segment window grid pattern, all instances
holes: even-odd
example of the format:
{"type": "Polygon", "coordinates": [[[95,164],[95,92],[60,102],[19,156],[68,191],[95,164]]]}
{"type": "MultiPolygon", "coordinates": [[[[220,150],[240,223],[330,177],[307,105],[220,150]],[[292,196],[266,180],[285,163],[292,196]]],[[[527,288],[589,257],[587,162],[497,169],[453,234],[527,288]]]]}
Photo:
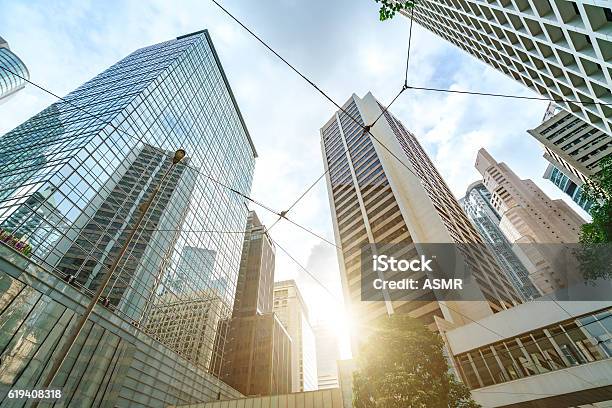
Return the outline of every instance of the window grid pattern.
{"type": "Polygon", "coordinates": [[[11,51],[6,41],[0,37],[0,66],[6,69],[0,69],[0,100],[11,95],[24,87],[26,83],[26,79],[29,79],[29,73],[25,65],[18,56],[11,51]]]}
{"type": "MultiPolygon", "coordinates": [[[[363,322],[368,322],[393,310],[411,312],[422,320],[424,324],[434,324],[434,315],[443,316],[438,306],[433,307],[431,302],[419,301],[361,302],[361,265],[362,249],[369,244],[407,244],[394,246],[403,252],[395,254],[398,258],[406,255],[406,251],[416,251],[398,204],[369,135],[363,132],[364,121],[355,100],[352,98],[343,106],[344,112],[339,111],[321,130],[322,144],[324,159],[330,171],[327,180],[330,193],[332,197],[332,211],[336,220],[343,265],[343,283],[351,313],[363,322]]],[[[413,278],[418,278],[419,272],[413,278]]]]}
{"type": "Polygon", "coordinates": [[[476,389],[575,366],[612,358],[612,309],[607,309],[557,323],[469,351],[453,356],[464,383],[471,389],[476,389]]]}
{"type": "MultiPolygon", "coordinates": [[[[239,393],[178,354],[123,321],[106,308],[96,308],[94,323],[87,322],[52,385],[63,389],[62,405],[84,407],[162,407],[214,400],[221,394],[225,398],[237,398],[239,393]]],[[[12,408],[24,407],[25,400],[7,399],[9,389],[38,389],[51,367],[53,356],[60,350],[68,328],[75,323],[89,299],[58,278],[31,264],[27,258],[19,256],[11,249],[0,245],[0,332],[0,405],[12,408]]]]}
{"type": "MultiPolygon", "coordinates": [[[[414,135],[406,129],[401,122],[386,110],[384,115],[400,144],[427,194],[449,234],[465,257],[475,280],[492,309],[496,312],[504,310],[522,302],[517,288],[513,286],[502,271],[485,243],[472,224],[429,157],[414,135]],[[469,243],[477,245],[460,245],[469,243]]],[[[384,107],[380,104],[379,108],[382,112],[384,107]]]]}
{"type": "Polygon", "coordinates": [[[546,120],[534,129],[527,131],[543,144],[548,155],[547,159],[551,158],[554,165],[558,164],[584,182],[601,170],[599,163],[604,158],[612,154],[612,136],[586,123],[564,111],[560,111],[546,120]]]}
{"type": "MultiPolygon", "coordinates": [[[[567,111],[609,134],[612,126],[612,106],[594,104],[593,102],[611,104],[612,100],[612,41],[610,34],[612,13],[610,9],[584,0],[569,1],[565,0],[420,0],[414,11],[415,22],[547,98],[569,101],[559,103],[567,111]]],[[[410,15],[410,11],[403,13],[410,15]]]]}
{"type": "MultiPolygon", "coordinates": [[[[215,347],[216,323],[231,313],[243,236],[222,231],[243,231],[248,211],[242,198],[210,181],[209,177],[245,194],[250,191],[256,153],[208,33],[202,32],[137,50],[67,96],[0,138],[0,227],[32,245],[32,259],[60,277],[75,277],[73,284],[85,293],[93,292],[135,224],[140,207],[170,168],[170,161],[176,148],[186,149],[187,157],[169,172],[105,293],[111,300],[110,309],[151,335],[174,345],[164,328],[158,335],[147,319],[163,310],[176,310],[176,302],[209,302],[207,309],[219,315],[213,319],[202,314],[201,326],[207,327],[201,343],[202,355],[222,354],[226,334],[220,329],[215,347]],[[184,259],[188,255],[192,272],[177,290],[176,281],[183,277],[184,259]],[[210,251],[216,253],[211,267],[210,251]]],[[[175,326],[174,338],[181,335],[180,327],[175,326]]],[[[205,357],[197,361],[211,361],[205,357]]]]}
{"type": "Polygon", "coordinates": [[[529,278],[529,273],[512,249],[510,244],[499,227],[500,220],[501,218],[490,203],[491,198],[491,194],[481,182],[476,182],[469,187],[464,198],[459,202],[487,245],[491,247],[491,252],[510,281],[524,299],[531,299],[539,297],[540,293],[533,285],[529,278]]]}

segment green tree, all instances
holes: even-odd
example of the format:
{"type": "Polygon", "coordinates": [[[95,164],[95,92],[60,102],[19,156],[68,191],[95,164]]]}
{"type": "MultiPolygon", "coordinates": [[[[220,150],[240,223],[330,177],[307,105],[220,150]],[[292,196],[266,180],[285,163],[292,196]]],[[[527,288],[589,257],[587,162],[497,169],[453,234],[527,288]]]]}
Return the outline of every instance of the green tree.
{"type": "Polygon", "coordinates": [[[383,21],[392,18],[398,12],[412,8],[415,4],[417,0],[374,0],[382,5],[379,10],[379,16],[381,21],[383,21]]]}
{"type": "Polygon", "coordinates": [[[476,408],[480,406],[472,400],[468,389],[451,374],[443,353],[443,342],[439,334],[432,332],[417,320],[407,315],[396,314],[389,317],[381,318],[373,324],[372,331],[361,349],[353,379],[353,407],[358,408],[476,408]]]}
{"type": "Polygon", "coordinates": [[[601,160],[600,164],[601,170],[595,175],[589,178],[588,182],[583,187],[583,196],[594,202],[589,211],[592,218],[592,222],[585,224],[581,227],[580,238],[581,247],[578,252],[578,256],[585,281],[590,281],[600,278],[612,279],[612,253],[609,249],[612,241],[612,155],[601,160]]]}

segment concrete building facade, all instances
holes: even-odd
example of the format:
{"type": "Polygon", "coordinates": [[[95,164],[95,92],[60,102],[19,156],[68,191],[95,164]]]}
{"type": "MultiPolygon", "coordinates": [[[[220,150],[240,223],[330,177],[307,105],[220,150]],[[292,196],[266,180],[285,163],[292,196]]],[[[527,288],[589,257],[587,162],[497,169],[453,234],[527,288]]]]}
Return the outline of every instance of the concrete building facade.
{"type": "Polygon", "coordinates": [[[612,22],[612,13],[609,3],[593,0],[545,0],[487,1],[424,0],[418,1],[415,9],[402,12],[409,17],[413,14],[415,22],[545,97],[558,101],[565,111],[608,134],[612,134],[612,107],[607,105],[612,102],[612,96],[609,91],[612,87],[612,40],[609,33],[612,22]]]}
{"type": "Polygon", "coordinates": [[[527,303],[467,325],[443,333],[452,362],[458,374],[471,391],[472,396],[476,402],[487,408],[570,407],[609,407],[612,401],[612,302],[537,302],[527,303]]]}
{"type": "Polygon", "coordinates": [[[290,393],[292,388],[291,357],[292,341],[289,335],[274,313],[231,318],[227,335],[228,340],[225,347],[225,364],[222,368],[220,379],[247,396],[254,395],[265,396],[290,393]]]}
{"type": "Polygon", "coordinates": [[[414,135],[407,130],[402,123],[389,112],[384,113],[370,131],[373,137],[363,131],[361,127],[374,122],[384,110],[372,94],[368,93],[363,99],[353,95],[343,106],[344,112],[338,112],[321,128],[322,148],[327,174],[328,191],[345,301],[356,330],[361,333],[372,319],[392,313],[408,313],[436,330],[436,318],[445,319],[453,324],[460,324],[504,309],[520,302],[520,298],[492,256],[484,247],[484,242],[472,224],[414,135]],[[423,253],[422,243],[476,244],[468,248],[457,247],[457,256],[470,266],[474,278],[462,293],[469,294],[470,301],[389,300],[368,302],[361,301],[361,259],[363,246],[378,243],[400,244],[402,255],[417,256],[423,253]]]}
{"type": "Polygon", "coordinates": [[[600,130],[580,120],[563,110],[559,110],[553,115],[544,120],[540,125],[527,131],[542,144],[545,150],[544,158],[567,175],[579,185],[583,184],[592,176],[596,174],[601,170],[600,161],[612,154],[612,138],[609,133],[600,130]]]}
{"type": "Polygon", "coordinates": [[[483,184],[491,194],[491,203],[501,217],[500,228],[508,240],[513,244],[518,244],[513,247],[528,269],[530,279],[543,295],[568,286],[567,278],[554,268],[555,258],[559,256],[558,246],[546,246],[546,244],[578,243],[580,227],[585,221],[562,200],[552,200],[531,180],[522,180],[504,163],[499,163],[484,149],[479,149],[475,166],[483,177],[483,184]]]}
{"type": "Polygon", "coordinates": [[[317,359],[315,337],[310,323],[308,309],[294,280],[274,282],[274,301],[273,310],[288,332],[292,340],[291,364],[293,392],[312,391],[318,389],[317,374],[317,359]]]}

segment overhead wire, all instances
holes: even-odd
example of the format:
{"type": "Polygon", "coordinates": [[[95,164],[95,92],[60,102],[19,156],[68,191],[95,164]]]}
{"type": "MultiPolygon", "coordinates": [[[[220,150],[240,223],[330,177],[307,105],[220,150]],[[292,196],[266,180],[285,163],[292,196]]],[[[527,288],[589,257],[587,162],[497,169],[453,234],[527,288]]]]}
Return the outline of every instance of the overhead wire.
{"type": "MultiPolygon", "coordinates": [[[[360,124],[338,104],[315,84],[286,60],[272,48],[215,0],[210,0],[213,2],[261,43],[327,99],[331,102],[341,111],[367,131],[373,138],[415,176],[420,177],[398,157],[392,151],[370,132],[371,128],[376,122],[399,97],[405,90],[410,89],[426,91],[454,93],[528,100],[543,100],[557,102],[583,104],[612,105],[607,103],[577,101],[554,99],[539,97],[524,96],[481,92],[452,90],[423,87],[409,86],[407,80],[412,27],[412,17],[410,32],[407,57],[406,79],[403,88],[370,126],[364,126],[360,124]]],[[[315,181],[286,211],[278,212],[242,193],[222,183],[192,167],[190,167],[202,175],[261,207],[279,216],[279,220],[284,219],[324,241],[332,245],[336,245],[310,230],[287,218],[286,213],[290,210],[324,177],[328,170],[315,181]]],[[[276,245],[292,259],[318,283],[327,290],[327,288],[282,247],[276,243],[276,245]]],[[[34,86],[64,101],[76,106],[44,88],[22,77],[25,80],[34,86]]],[[[503,338],[502,335],[483,325],[477,321],[464,316],[468,319],[503,338]]],[[[104,123],[111,125],[115,131],[134,137],[106,121],[104,123]]],[[[77,106],[77,108],[93,116],[94,115],[77,106]]],[[[11,71],[0,66],[3,70],[11,71]]]]}
{"type": "MultiPolygon", "coordinates": [[[[210,0],[214,3],[269,50],[322,94],[327,99],[331,102],[356,123],[364,128],[364,130],[408,170],[422,182],[421,178],[393,152],[375,136],[371,132],[371,127],[385,114],[387,110],[399,97],[406,89],[410,89],[441,92],[458,93],[496,97],[502,97],[527,100],[546,100],[556,102],[560,101],[548,98],[523,96],[466,91],[448,90],[444,90],[435,88],[417,87],[408,85],[408,75],[413,16],[415,6],[413,3],[410,22],[411,22],[408,46],[406,72],[404,85],[400,91],[387,107],[379,115],[372,124],[364,127],[354,118],[350,115],[317,86],[289,63],[265,42],[231,13],[215,0],[210,0]]],[[[492,329],[446,305],[449,309],[461,314],[476,324],[497,335],[503,339],[504,337],[492,329]]],[[[304,270],[306,269],[291,256],[290,257],[304,270]]],[[[328,170],[315,181],[315,185],[328,171],[328,170]]],[[[576,101],[562,101],[566,103],[580,103],[576,101]]],[[[605,105],[612,105],[612,104],[603,104],[594,102],[594,104],[605,105]]],[[[286,217],[279,214],[279,220],[286,217]]],[[[592,384],[587,380],[577,377],[586,382],[592,384]]],[[[285,253],[289,254],[281,248],[285,253]]]]}

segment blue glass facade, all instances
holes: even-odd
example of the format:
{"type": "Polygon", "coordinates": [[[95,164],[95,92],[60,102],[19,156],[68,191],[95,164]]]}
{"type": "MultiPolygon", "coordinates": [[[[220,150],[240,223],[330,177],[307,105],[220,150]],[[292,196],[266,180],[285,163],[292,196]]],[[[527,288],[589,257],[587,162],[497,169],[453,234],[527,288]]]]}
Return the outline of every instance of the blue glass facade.
{"type": "MultiPolygon", "coordinates": [[[[245,230],[247,210],[242,197],[213,182],[211,178],[244,194],[250,191],[256,153],[208,33],[203,31],[137,50],[51,106],[0,138],[0,229],[31,246],[31,259],[60,278],[70,278],[83,293],[92,293],[133,227],[140,207],[160,182],[176,149],[184,148],[188,156],[170,172],[105,292],[111,301],[111,311],[137,327],[147,328],[151,337],[157,335],[147,322],[151,308],[178,301],[198,300],[207,289],[216,291],[224,306],[218,308],[218,321],[228,317],[231,310],[239,266],[243,236],[234,232],[245,230]],[[190,268],[189,281],[182,282],[180,295],[171,284],[186,252],[190,253],[190,268]],[[205,252],[188,252],[185,248],[206,248],[215,253],[213,264],[205,252]]],[[[212,346],[217,335],[223,340],[223,333],[207,330],[211,334],[199,347],[222,353],[222,348],[212,346]]]]}
{"type": "Polygon", "coordinates": [[[530,280],[528,271],[513,250],[511,245],[500,229],[499,225],[501,218],[490,202],[491,200],[491,194],[487,189],[482,182],[475,182],[468,189],[465,197],[460,200],[460,203],[464,209],[468,217],[472,222],[487,245],[491,247],[491,251],[504,272],[517,291],[527,300],[536,298],[541,295],[530,280]]]}
{"type": "MultiPolygon", "coordinates": [[[[62,398],[58,401],[51,400],[41,403],[41,407],[56,406],[82,408],[80,407],[165,408],[171,406],[239,397],[239,393],[175,351],[155,340],[104,307],[97,306],[51,386],[62,389],[62,398]]],[[[31,405],[31,400],[7,398],[10,389],[36,389],[40,387],[51,366],[53,357],[61,347],[67,333],[89,301],[89,297],[33,263],[29,259],[0,244],[0,357],[0,406],[4,408],[23,408],[31,405]]]]}
{"type": "Polygon", "coordinates": [[[582,187],[578,185],[573,181],[561,170],[551,164],[549,169],[546,170],[545,177],[547,178],[562,191],[572,198],[571,199],[587,212],[593,204],[593,202],[587,199],[582,193],[582,187]]]}
{"type": "Polygon", "coordinates": [[[6,41],[0,36],[0,101],[24,87],[26,83],[25,79],[29,79],[29,73],[27,68],[18,56],[11,51],[6,41]]]}

